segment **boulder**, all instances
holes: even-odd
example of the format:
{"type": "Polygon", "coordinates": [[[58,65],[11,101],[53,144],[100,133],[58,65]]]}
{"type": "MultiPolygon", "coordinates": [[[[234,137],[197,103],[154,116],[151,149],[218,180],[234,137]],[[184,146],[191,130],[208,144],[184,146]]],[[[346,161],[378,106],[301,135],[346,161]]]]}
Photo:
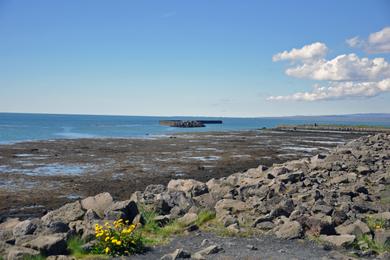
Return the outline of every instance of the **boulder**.
{"type": "Polygon", "coordinates": [[[40,251],[28,248],[16,246],[13,246],[8,252],[8,254],[7,259],[14,260],[22,260],[29,259],[29,257],[32,257],[40,255],[40,251]]]}
{"type": "Polygon", "coordinates": [[[70,222],[82,219],[85,213],[81,206],[80,202],[76,200],[76,202],[66,204],[60,208],[49,212],[41,218],[44,224],[48,224],[55,221],[62,222],[66,224],[69,224],[70,222]]]}
{"type": "Polygon", "coordinates": [[[195,223],[198,218],[197,214],[193,213],[186,213],[183,217],[179,218],[178,221],[179,222],[185,226],[188,226],[194,223],[195,223]]]}
{"type": "Polygon", "coordinates": [[[171,219],[171,216],[169,215],[159,215],[153,218],[155,219],[153,219],[157,224],[158,226],[162,227],[169,223],[171,219]]]}
{"type": "Polygon", "coordinates": [[[185,179],[178,179],[176,180],[172,180],[168,183],[167,187],[168,191],[181,191],[185,193],[189,196],[191,197],[195,197],[203,194],[208,192],[208,188],[206,184],[199,181],[198,181],[191,179],[183,180],[185,179]]]}
{"type": "Polygon", "coordinates": [[[14,237],[18,237],[26,235],[33,234],[36,229],[37,229],[39,221],[38,219],[34,220],[26,220],[18,223],[13,229],[13,235],[14,237]]]}
{"type": "Polygon", "coordinates": [[[301,224],[297,221],[286,221],[283,224],[278,226],[273,229],[276,236],[276,237],[284,239],[291,239],[300,238],[302,235],[303,230],[301,224]]]}
{"type": "Polygon", "coordinates": [[[193,255],[191,257],[195,259],[203,259],[205,256],[218,253],[218,252],[223,251],[223,248],[217,245],[212,245],[208,247],[201,250],[197,252],[193,255]],[[200,257],[198,256],[203,257],[203,258],[198,258],[196,257],[200,257]]]}
{"type": "Polygon", "coordinates": [[[331,236],[325,235],[321,235],[319,238],[319,239],[332,245],[338,247],[344,247],[349,245],[355,240],[355,236],[353,235],[329,235],[331,236]]]}
{"type": "Polygon", "coordinates": [[[184,192],[177,191],[175,192],[166,192],[157,195],[154,204],[154,209],[158,214],[165,215],[171,214],[173,218],[184,215],[194,205],[194,201],[190,198],[186,196],[184,192]]]}
{"type": "Polygon", "coordinates": [[[186,251],[182,248],[178,249],[176,249],[173,253],[167,254],[160,258],[162,260],[173,260],[186,258],[190,258],[191,256],[191,254],[186,251]]]}
{"type": "Polygon", "coordinates": [[[105,192],[99,194],[95,196],[88,197],[82,200],[81,201],[81,206],[85,211],[89,210],[93,210],[100,218],[104,218],[104,211],[108,208],[113,204],[113,199],[109,192],[105,192]]]}
{"type": "Polygon", "coordinates": [[[365,234],[369,234],[370,232],[368,225],[360,220],[356,220],[355,222],[351,224],[341,225],[336,227],[335,229],[337,233],[337,234],[344,235],[352,235],[359,236],[365,234]]]}
{"type": "Polygon", "coordinates": [[[9,218],[4,222],[0,224],[0,241],[7,241],[13,238],[13,230],[16,225],[20,223],[19,219],[15,218],[9,218]]]}
{"type": "Polygon", "coordinates": [[[67,250],[66,235],[64,234],[52,234],[54,235],[49,235],[39,236],[35,239],[31,241],[24,244],[23,246],[26,247],[34,249],[40,251],[41,253],[42,254],[46,256],[55,255],[67,254],[67,250]]]}
{"type": "Polygon", "coordinates": [[[374,231],[374,239],[378,244],[383,245],[390,245],[390,230],[378,229],[374,231]]]}
{"type": "Polygon", "coordinates": [[[215,208],[217,216],[223,212],[228,211],[234,214],[246,211],[250,209],[247,204],[241,201],[232,199],[222,199],[216,203],[215,208]]]}
{"type": "Polygon", "coordinates": [[[105,219],[111,220],[115,220],[122,219],[125,221],[127,220],[131,223],[139,213],[139,211],[137,205],[134,201],[128,200],[124,201],[116,202],[110,205],[104,212],[105,219]]]}

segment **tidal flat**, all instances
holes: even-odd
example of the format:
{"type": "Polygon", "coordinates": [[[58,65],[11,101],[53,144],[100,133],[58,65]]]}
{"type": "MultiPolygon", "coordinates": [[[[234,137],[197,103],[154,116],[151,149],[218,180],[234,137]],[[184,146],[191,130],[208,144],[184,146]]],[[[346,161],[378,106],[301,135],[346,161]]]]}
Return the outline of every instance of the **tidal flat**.
{"type": "Polygon", "coordinates": [[[167,184],[171,179],[190,178],[202,181],[227,176],[233,173],[256,167],[261,164],[268,166],[325,152],[334,147],[362,135],[357,133],[339,132],[299,132],[264,130],[242,131],[195,133],[176,134],[154,138],[141,139],[137,138],[79,139],[66,139],[24,142],[0,146],[0,220],[9,217],[25,218],[35,216],[41,216],[47,211],[58,207],[68,202],[107,191],[119,200],[128,199],[134,191],[143,190],[149,184],[167,184]]]}

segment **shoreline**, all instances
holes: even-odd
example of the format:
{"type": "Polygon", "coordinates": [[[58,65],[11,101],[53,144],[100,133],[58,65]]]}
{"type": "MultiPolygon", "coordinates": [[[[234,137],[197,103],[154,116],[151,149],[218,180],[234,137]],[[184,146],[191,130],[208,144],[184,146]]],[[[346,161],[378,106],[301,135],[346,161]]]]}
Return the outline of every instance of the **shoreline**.
{"type": "Polygon", "coordinates": [[[275,163],[311,156],[317,153],[324,152],[346,141],[356,138],[361,135],[345,133],[293,133],[271,130],[251,130],[247,131],[192,132],[178,133],[161,138],[151,139],[127,138],[62,139],[46,141],[23,142],[10,145],[0,145],[0,171],[3,179],[0,183],[0,220],[12,216],[24,218],[43,215],[46,211],[77,199],[108,191],[117,199],[124,199],[136,190],[142,190],[149,184],[167,184],[171,179],[184,178],[191,178],[202,181],[214,178],[224,177],[234,173],[256,167],[260,164],[270,166],[275,163]],[[51,196],[46,196],[49,191],[51,196]]]}

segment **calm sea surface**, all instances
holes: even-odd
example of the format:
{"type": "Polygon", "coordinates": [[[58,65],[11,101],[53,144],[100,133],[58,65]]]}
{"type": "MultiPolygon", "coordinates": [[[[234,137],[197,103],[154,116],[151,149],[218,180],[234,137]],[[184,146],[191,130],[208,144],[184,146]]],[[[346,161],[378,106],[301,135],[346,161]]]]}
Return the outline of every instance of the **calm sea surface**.
{"type": "Polygon", "coordinates": [[[159,125],[159,120],[182,119],[195,119],[191,117],[155,117],[133,116],[107,116],[85,115],[60,115],[38,114],[0,113],[0,143],[10,143],[31,140],[39,140],[73,138],[135,137],[144,138],[181,132],[227,131],[236,130],[245,130],[256,129],[264,127],[268,128],[283,124],[321,123],[332,124],[367,125],[371,125],[390,126],[390,115],[380,117],[367,115],[363,116],[337,116],[315,117],[297,117],[275,118],[224,118],[196,117],[196,119],[222,119],[223,125],[208,125],[204,128],[178,129],[159,125]]]}

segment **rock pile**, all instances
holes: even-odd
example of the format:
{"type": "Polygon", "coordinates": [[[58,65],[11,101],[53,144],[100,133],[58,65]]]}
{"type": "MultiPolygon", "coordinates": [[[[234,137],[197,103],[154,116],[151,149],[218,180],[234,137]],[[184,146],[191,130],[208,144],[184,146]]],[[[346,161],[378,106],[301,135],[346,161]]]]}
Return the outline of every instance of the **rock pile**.
{"type": "Polygon", "coordinates": [[[128,201],[114,202],[110,194],[104,193],[65,205],[58,209],[50,212],[41,218],[22,221],[10,219],[0,225],[0,254],[11,259],[22,259],[26,255],[56,255],[67,254],[66,240],[73,235],[78,234],[88,241],[93,239],[95,223],[123,218],[132,222],[142,222],[142,216],[138,213],[137,203],[147,204],[160,215],[155,219],[163,224],[173,219],[178,219],[189,226],[193,224],[200,209],[206,208],[215,211],[217,220],[230,230],[240,232],[248,228],[257,229],[284,239],[291,239],[313,236],[333,246],[348,246],[359,236],[365,234],[382,243],[390,240],[390,232],[384,225],[374,231],[366,224],[368,218],[380,219],[389,225],[390,219],[390,203],[383,203],[390,198],[383,197],[390,192],[390,135],[378,134],[374,136],[363,137],[338,147],[327,154],[320,154],[313,157],[289,162],[268,168],[263,166],[219,179],[212,179],[205,183],[194,180],[171,180],[167,186],[159,185],[150,185],[142,192],[135,192],[128,201]]]}
{"type": "Polygon", "coordinates": [[[72,237],[77,235],[82,237],[86,241],[92,241],[95,237],[95,224],[103,225],[105,221],[111,221],[121,218],[136,224],[142,222],[142,218],[138,210],[137,204],[131,200],[115,202],[109,193],[103,193],[95,196],[86,198],[82,200],[67,204],[58,209],[49,212],[41,218],[30,219],[22,221],[15,219],[9,219],[0,225],[0,255],[7,259],[24,259],[28,256],[42,255],[46,256],[65,255],[69,254],[67,247],[67,241],[72,237]]]}

